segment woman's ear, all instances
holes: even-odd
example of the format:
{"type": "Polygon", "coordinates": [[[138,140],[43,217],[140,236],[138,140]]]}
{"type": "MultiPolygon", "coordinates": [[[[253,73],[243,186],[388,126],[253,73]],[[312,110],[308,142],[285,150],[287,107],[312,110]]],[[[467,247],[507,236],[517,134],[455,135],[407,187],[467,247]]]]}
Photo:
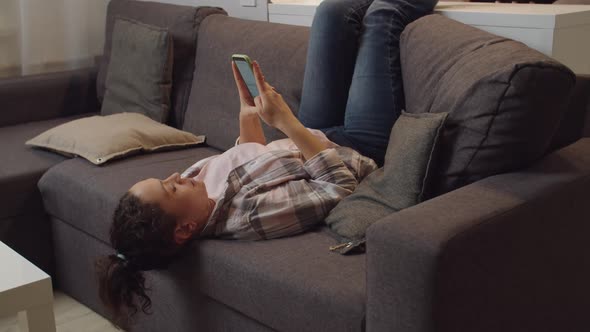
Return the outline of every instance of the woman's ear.
{"type": "Polygon", "coordinates": [[[194,233],[197,228],[197,226],[196,222],[192,221],[182,221],[177,224],[174,231],[174,239],[176,243],[180,245],[184,243],[193,236],[194,233]]]}

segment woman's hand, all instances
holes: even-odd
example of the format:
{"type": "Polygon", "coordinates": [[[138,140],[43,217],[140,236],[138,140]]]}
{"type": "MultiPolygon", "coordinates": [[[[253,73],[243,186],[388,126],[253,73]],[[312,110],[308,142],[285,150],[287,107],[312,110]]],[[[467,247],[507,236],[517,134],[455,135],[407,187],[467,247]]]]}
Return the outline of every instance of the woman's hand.
{"type": "Polygon", "coordinates": [[[233,60],[232,62],[232,68],[234,76],[235,81],[237,86],[240,98],[240,118],[244,117],[249,117],[256,116],[259,112],[259,106],[257,106],[239,72],[237,66],[233,60]]]}
{"type": "Polygon", "coordinates": [[[268,125],[276,128],[284,132],[288,127],[293,125],[293,123],[300,123],[294,115],[291,110],[282,97],[269,83],[267,83],[257,61],[253,61],[253,70],[255,79],[260,95],[253,99],[257,108],[258,114],[263,121],[268,125]]]}
{"type": "Polygon", "coordinates": [[[254,101],[234,61],[232,61],[232,68],[236,84],[238,88],[240,99],[240,114],[239,118],[240,126],[240,136],[239,138],[240,144],[248,142],[255,142],[266,146],[266,140],[259,116],[258,117],[259,107],[254,101]]]}
{"type": "Polygon", "coordinates": [[[279,95],[271,85],[267,83],[257,62],[255,60],[253,64],[253,69],[256,82],[260,95],[253,100],[258,108],[259,115],[265,123],[280,130],[288,136],[295,144],[303,154],[304,158],[308,160],[328,147],[316,137],[306,128],[301,123],[295,116],[280,94],[279,95]]]}

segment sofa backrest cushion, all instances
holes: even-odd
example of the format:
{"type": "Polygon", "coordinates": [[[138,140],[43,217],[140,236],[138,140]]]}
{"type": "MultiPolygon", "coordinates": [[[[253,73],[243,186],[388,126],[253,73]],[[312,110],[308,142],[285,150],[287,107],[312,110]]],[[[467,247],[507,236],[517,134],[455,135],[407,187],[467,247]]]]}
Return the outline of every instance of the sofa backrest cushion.
{"type": "Polygon", "coordinates": [[[193,7],[143,1],[125,0],[111,0],[108,6],[107,15],[104,50],[103,55],[100,59],[97,81],[97,95],[101,103],[104,97],[106,76],[110,59],[113,28],[117,17],[130,19],[151,25],[167,29],[172,37],[174,46],[173,55],[174,55],[171,106],[168,124],[178,128],[182,128],[182,121],[188,100],[194,67],[194,57],[199,26],[204,17],[213,14],[227,14],[224,10],[218,7],[193,7]]]}
{"type": "MultiPolygon", "coordinates": [[[[195,73],[188,106],[184,122],[183,130],[206,135],[208,145],[223,150],[231,148],[239,134],[239,121],[240,101],[231,66],[231,55],[235,53],[248,55],[259,63],[267,81],[281,94],[293,112],[297,113],[300,102],[309,33],[309,27],[297,26],[242,19],[218,15],[212,15],[203,20],[199,33],[199,42],[195,59],[195,73]]],[[[264,125],[267,142],[285,137],[281,132],[264,125]]]]}
{"type": "Polygon", "coordinates": [[[434,182],[430,190],[431,196],[447,192],[490,175],[511,171],[525,166],[541,157],[548,151],[552,138],[558,127],[575,82],[575,76],[568,68],[524,44],[485,32],[439,15],[434,14],[418,19],[405,29],[401,37],[401,60],[407,111],[412,113],[435,112],[449,112],[440,142],[440,151],[433,177],[434,182]]]}

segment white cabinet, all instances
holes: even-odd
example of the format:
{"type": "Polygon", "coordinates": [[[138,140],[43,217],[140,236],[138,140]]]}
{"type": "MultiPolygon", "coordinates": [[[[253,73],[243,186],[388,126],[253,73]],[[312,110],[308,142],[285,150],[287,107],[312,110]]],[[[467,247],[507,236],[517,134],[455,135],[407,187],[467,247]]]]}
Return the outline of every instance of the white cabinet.
{"type": "MultiPolygon", "coordinates": [[[[461,22],[498,35],[520,41],[537,50],[560,61],[568,66],[578,74],[590,74],[590,5],[552,5],[530,4],[495,3],[438,2],[435,12],[461,22]]],[[[274,0],[269,6],[269,21],[273,22],[300,25],[311,26],[316,7],[322,0],[274,0]]]]}
{"type": "Polygon", "coordinates": [[[268,14],[270,22],[307,26],[311,26],[316,7],[321,3],[321,0],[272,0],[272,3],[268,3],[268,14]]]}
{"type": "Polygon", "coordinates": [[[456,20],[494,34],[520,41],[535,49],[564,63],[577,73],[582,74],[590,74],[590,5],[558,5],[477,3],[451,2],[440,2],[435,11],[456,20]]]}

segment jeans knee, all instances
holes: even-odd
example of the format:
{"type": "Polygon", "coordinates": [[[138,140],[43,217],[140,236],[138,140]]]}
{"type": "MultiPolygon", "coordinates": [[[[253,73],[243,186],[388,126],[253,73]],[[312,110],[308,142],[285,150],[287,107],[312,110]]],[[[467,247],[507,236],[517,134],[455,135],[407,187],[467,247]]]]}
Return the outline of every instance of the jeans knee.
{"type": "Polygon", "coordinates": [[[400,22],[407,24],[416,19],[422,16],[432,12],[439,0],[375,0],[367,10],[364,20],[370,20],[374,18],[395,18],[400,22]]]}
{"type": "Polygon", "coordinates": [[[314,16],[322,20],[330,20],[330,21],[343,19],[348,13],[348,7],[346,1],[334,0],[323,0],[316,9],[314,16]]]}
{"type": "Polygon", "coordinates": [[[314,25],[316,21],[328,24],[347,23],[353,18],[360,23],[364,14],[363,9],[367,8],[372,0],[324,0],[318,6],[314,15],[314,25]]]}

